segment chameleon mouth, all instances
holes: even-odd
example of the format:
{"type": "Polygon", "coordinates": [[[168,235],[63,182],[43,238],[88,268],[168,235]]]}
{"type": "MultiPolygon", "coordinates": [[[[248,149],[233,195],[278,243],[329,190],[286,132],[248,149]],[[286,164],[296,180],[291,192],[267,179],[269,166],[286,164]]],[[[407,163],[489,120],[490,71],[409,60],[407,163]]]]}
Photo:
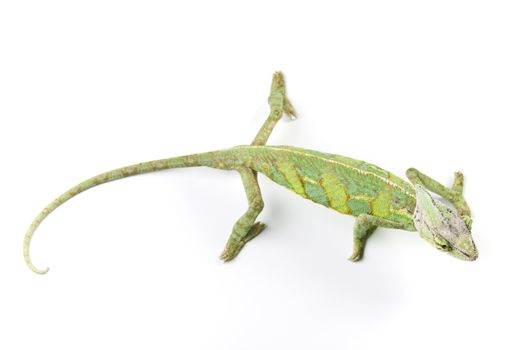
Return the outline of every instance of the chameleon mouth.
{"type": "Polygon", "coordinates": [[[475,244],[472,240],[471,238],[469,244],[466,246],[469,248],[465,249],[467,247],[463,247],[463,249],[459,248],[458,251],[460,251],[461,254],[465,256],[465,258],[469,260],[469,261],[473,261],[477,259],[479,254],[475,244]]]}
{"type": "Polygon", "coordinates": [[[476,260],[478,258],[478,254],[477,250],[474,250],[474,252],[470,254],[466,252],[459,249],[456,249],[462,256],[465,260],[472,261],[476,260]]]}

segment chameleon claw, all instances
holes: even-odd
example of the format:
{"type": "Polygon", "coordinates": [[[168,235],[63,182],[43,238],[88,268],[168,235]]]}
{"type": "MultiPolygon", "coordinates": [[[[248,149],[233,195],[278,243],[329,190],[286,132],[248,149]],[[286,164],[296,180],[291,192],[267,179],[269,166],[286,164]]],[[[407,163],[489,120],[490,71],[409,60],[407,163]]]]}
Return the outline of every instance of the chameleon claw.
{"type": "MultiPolygon", "coordinates": [[[[354,251],[351,257],[348,258],[348,260],[355,262],[356,262],[362,259],[363,257],[363,255],[364,249],[360,249],[362,248],[358,246],[354,246],[354,251]]],[[[353,242],[355,243],[353,244],[359,244],[357,243],[353,242]]]]}
{"type": "Polygon", "coordinates": [[[293,106],[287,97],[285,96],[284,100],[283,109],[284,112],[291,121],[293,121],[297,119],[297,115],[295,110],[293,106]]]}
{"type": "Polygon", "coordinates": [[[352,255],[352,256],[348,258],[349,261],[356,262],[361,260],[363,256],[363,253],[360,251],[355,251],[352,255]]]}
{"type": "Polygon", "coordinates": [[[376,228],[375,226],[368,226],[369,218],[363,215],[360,215],[357,220],[354,228],[353,251],[353,255],[347,259],[354,262],[360,261],[362,259],[364,252],[367,238],[371,235],[376,228]]]}
{"type": "Polygon", "coordinates": [[[251,226],[249,230],[241,240],[235,241],[230,239],[227,244],[220,256],[220,259],[224,261],[224,262],[228,262],[234,259],[239,253],[246,243],[257,236],[266,228],[265,224],[260,222],[256,222],[251,226]]]}
{"type": "Polygon", "coordinates": [[[284,78],[283,73],[279,71],[274,73],[272,81],[271,91],[268,100],[268,102],[273,112],[279,117],[284,112],[290,120],[295,120],[297,116],[293,106],[289,100],[286,95],[284,78]]]}
{"type": "Polygon", "coordinates": [[[233,253],[233,251],[229,249],[225,249],[220,256],[220,259],[224,262],[228,262],[232,260],[238,253],[233,253]]]}
{"type": "Polygon", "coordinates": [[[460,195],[462,195],[463,191],[464,181],[464,177],[462,173],[463,172],[457,171],[454,174],[454,180],[451,189],[460,195]]]}
{"type": "Polygon", "coordinates": [[[267,225],[261,222],[257,222],[253,224],[253,225],[250,229],[246,235],[242,240],[244,244],[251,240],[260,234],[267,226],[267,225]]]}

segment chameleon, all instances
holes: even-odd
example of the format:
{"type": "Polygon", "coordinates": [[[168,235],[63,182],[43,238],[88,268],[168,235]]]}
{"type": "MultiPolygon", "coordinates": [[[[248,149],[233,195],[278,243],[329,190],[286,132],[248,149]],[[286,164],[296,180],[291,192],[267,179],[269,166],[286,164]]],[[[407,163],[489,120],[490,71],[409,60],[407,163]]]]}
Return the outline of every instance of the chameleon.
{"type": "Polygon", "coordinates": [[[23,250],[24,259],[30,269],[39,274],[45,274],[50,268],[40,269],[34,266],[30,257],[30,243],[36,229],[49,214],[69,199],[93,187],[112,181],[136,175],[176,168],[204,166],[219,169],[237,171],[240,175],[248,202],[248,208],[235,223],[220,258],[226,262],[235,258],[247,242],[259,235],[267,226],[263,223],[256,221],[264,206],[257,176],[260,172],[274,182],[305,198],[343,214],[356,217],[353,229],[353,253],[348,259],[355,262],[362,259],[367,240],[378,227],[420,232],[420,236],[436,248],[462,260],[474,261],[479,255],[471,234],[472,220],[469,207],[463,196],[464,178],[462,172],[456,172],[451,187],[445,186],[414,168],[410,168],[405,172],[409,182],[373,164],[343,156],[290,146],[273,146],[265,145],[275,126],[284,114],[294,121],[296,112],[286,94],[284,75],[277,71],[273,76],[268,103],[270,107],[270,113],[250,145],[243,145],[221,150],[143,162],[102,173],[76,185],[55,199],[41,211],[31,224],[24,237],[23,250]],[[430,192],[441,196],[446,202],[432,196],[430,192]]]}

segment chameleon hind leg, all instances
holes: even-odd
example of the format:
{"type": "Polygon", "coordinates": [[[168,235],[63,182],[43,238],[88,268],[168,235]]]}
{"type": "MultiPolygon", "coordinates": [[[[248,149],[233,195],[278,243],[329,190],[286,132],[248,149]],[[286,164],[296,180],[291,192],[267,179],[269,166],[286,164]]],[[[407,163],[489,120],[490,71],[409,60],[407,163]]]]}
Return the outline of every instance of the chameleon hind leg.
{"type": "Polygon", "coordinates": [[[462,217],[469,229],[472,227],[472,221],[469,207],[463,196],[463,188],[464,178],[462,172],[455,172],[454,176],[454,180],[451,188],[448,188],[437,181],[433,179],[414,168],[411,168],[406,171],[407,178],[414,184],[418,184],[439,195],[452,203],[462,217]]]}
{"type": "Polygon", "coordinates": [[[395,222],[389,220],[374,216],[366,214],[362,214],[357,217],[353,230],[353,242],[354,240],[353,255],[348,259],[355,262],[362,259],[367,240],[375,231],[379,227],[403,229],[403,224],[395,222]]]}
{"type": "Polygon", "coordinates": [[[268,101],[271,110],[268,117],[252,142],[252,145],[265,145],[273,129],[277,123],[282,117],[283,113],[287,115],[292,120],[296,118],[295,110],[286,95],[284,77],[282,72],[276,72],[273,76],[270,94],[268,101]]]}
{"type": "Polygon", "coordinates": [[[245,189],[249,205],[248,209],[237,221],[234,225],[232,232],[224,249],[220,257],[225,262],[234,259],[247,242],[254,238],[262,232],[266,226],[265,224],[255,221],[257,217],[263,209],[264,204],[256,176],[252,170],[248,168],[238,169],[245,189]]]}
{"type": "MultiPolygon", "coordinates": [[[[263,209],[264,205],[257,179],[257,173],[249,168],[239,168],[238,170],[241,176],[246,193],[249,205],[248,209],[235,224],[227,243],[221,255],[221,259],[225,261],[229,261],[235,258],[246,243],[257,236],[265,229],[266,225],[260,222],[255,222],[257,217],[263,209]]],[[[286,96],[284,78],[282,72],[276,72],[273,76],[270,94],[268,101],[271,110],[270,114],[252,142],[252,145],[265,145],[273,129],[284,113],[292,119],[296,116],[292,105],[286,96]]]]}

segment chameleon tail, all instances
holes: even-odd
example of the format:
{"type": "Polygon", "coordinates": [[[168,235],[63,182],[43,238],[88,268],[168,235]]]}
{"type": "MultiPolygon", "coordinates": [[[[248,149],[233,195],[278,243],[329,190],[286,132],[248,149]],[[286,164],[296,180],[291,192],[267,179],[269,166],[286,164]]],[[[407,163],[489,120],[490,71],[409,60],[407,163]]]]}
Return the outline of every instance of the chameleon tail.
{"type": "Polygon", "coordinates": [[[25,235],[23,246],[23,251],[24,259],[28,267],[34,272],[40,274],[44,274],[48,272],[49,268],[40,269],[34,266],[30,257],[30,245],[33,234],[41,223],[48,215],[65,202],[82,192],[101,184],[131,176],[153,172],[167,169],[187,167],[203,166],[212,166],[217,162],[216,155],[220,152],[209,152],[200,154],[169,158],[140,163],[133,165],[120,168],[97,175],[73,187],[58,197],[42,210],[33,221],[25,235]]]}

